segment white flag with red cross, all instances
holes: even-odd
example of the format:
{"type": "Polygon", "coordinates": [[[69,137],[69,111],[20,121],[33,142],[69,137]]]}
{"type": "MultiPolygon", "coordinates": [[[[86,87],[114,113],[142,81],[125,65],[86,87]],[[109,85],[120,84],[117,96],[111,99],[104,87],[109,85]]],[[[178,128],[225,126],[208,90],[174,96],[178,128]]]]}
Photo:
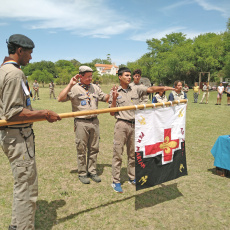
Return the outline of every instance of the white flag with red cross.
{"type": "Polygon", "coordinates": [[[153,186],[179,177],[187,174],[186,158],[185,153],[185,134],[186,112],[186,108],[187,104],[179,104],[179,105],[160,108],[141,110],[137,110],[135,113],[135,138],[136,176],[137,190],[153,186]]]}

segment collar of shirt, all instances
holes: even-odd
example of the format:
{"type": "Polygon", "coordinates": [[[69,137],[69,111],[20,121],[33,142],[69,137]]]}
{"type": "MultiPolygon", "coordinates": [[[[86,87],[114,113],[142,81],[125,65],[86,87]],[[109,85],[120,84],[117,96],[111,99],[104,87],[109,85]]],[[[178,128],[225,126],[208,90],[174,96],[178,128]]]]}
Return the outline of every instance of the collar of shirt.
{"type": "Polygon", "coordinates": [[[118,92],[122,90],[122,91],[126,92],[132,89],[132,88],[129,84],[127,88],[128,89],[124,89],[120,86],[119,85],[117,90],[118,92]]]}
{"type": "Polygon", "coordinates": [[[78,83],[79,85],[87,91],[89,90],[87,89],[89,89],[91,84],[87,85],[80,83],[78,83]]]}
{"type": "Polygon", "coordinates": [[[19,69],[20,69],[20,67],[17,62],[13,59],[9,57],[5,57],[5,58],[1,66],[5,65],[6,64],[12,64],[19,69]]]}

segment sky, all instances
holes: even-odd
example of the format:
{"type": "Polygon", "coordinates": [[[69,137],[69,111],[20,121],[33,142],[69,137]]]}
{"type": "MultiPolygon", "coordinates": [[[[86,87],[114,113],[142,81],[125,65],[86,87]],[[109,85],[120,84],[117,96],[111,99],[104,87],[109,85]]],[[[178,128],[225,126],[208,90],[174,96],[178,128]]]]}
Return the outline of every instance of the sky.
{"type": "Polygon", "coordinates": [[[201,34],[210,32],[219,33],[226,31],[226,25],[230,16],[230,0],[111,0],[12,0],[8,1],[4,0],[0,0],[0,58],[3,62],[4,57],[8,55],[6,40],[13,34],[21,34],[25,35],[33,40],[35,44],[31,62],[38,62],[43,60],[55,62],[59,60],[70,60],[75,59],[82,63],[90,62],[95,58],[106,59],[108,54],[116,65],[125,64],[136,60],[149,51],[146,40],[154,38],[160,39],[168,34],[182,32],[188,38],[194,38],[201,34]]]}

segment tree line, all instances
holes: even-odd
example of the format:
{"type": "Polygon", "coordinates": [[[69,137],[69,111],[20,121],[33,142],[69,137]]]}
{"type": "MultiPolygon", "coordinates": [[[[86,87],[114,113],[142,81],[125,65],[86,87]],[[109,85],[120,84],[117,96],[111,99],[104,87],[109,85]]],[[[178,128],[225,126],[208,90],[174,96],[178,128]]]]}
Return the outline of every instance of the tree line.
{"type": "MultiPolygon", "coordinates": [[[[186,35],[182,33],[172,33],[160,39],[154,39],[147,40],[147,43],[149,52],[145,54],[139,59],[133,62],[128,62],[127,66],[132,70],[139,68],[143,71],[142,76],[147,77],[154,83],[172,84],[177,79],[184,81],[189,84],[193,84],[194,82],[199,81],[199,72],[210,72],[211,76],[211,81],[218,82],[220,81],[220,77],[226,78],[230,78],[230,17],[227,23],[227,27],[226,31],[219,34],[213,33],[209,33],[201,34],[193,39],[186,39],[186,35]]],[[[207,80],[207,76],[204,75],[204,80],[207,80]]]]}
{"type": "MultiPolygon", "coordinates": [[[[136,69],[142,69],[142,76],[149,78],[152,83],[170,85],[177,79],[184,81],[188,84],[192,84],[197,81],[199,81],[199,72],[210,72],[211,76],[210,81],[219,82],[220,78],[230,78],[230,17],[227,23],[226,31],[218,34],[214,33],[209,33],[201,34],[193,39],[187,39],[185,34],[181,33],[172,33],[160,39],[153,38],[146,41],[149,51],[136,61],[132,62],[127,62],[127,66],[123,64],[118,67],[126,66],[132,70],[136,69]]],[[[54,63],[50,61],[44,61],[31,63],[22,68],[26,76],[29,76],[29,80],[37,80],[40,82],[47,83],[55,80],[56,84],[67,84],[72,76],[74,76],[78,71],[80,65],[88,65],[94,70],[96,70],[95,64],[112,64],[110,54],[108,54],[106,59],[95,59],[88,63],[81,63],[74,59],[69,61],[67,60],[60,60],[54,63]]],[[[114,76],[109,75],[101,77],[96,71],[93,74],[93,81],[97,80],[105,83],[107,78],[115,80],[114,76]]],[[[202,80],[207,81],[207,80],[204,75],[202,80]]]]}

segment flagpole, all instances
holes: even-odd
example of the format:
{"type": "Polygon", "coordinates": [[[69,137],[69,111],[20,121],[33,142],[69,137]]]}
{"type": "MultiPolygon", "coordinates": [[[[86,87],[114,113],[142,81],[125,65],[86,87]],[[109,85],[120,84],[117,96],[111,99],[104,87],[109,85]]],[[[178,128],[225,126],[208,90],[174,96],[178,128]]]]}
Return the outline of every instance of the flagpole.
{"type": "MultiPolygon", "coordinates": [[[[145,104],[128,106],[118,107],[114,107],[110,108],[93,110],[83,111],[73,112],[67,113],[63,113],[59,114],[60,118],[67,118],[80,116],[84,116],[89,115],[106,113],[123,111],[128,110],[132,110],[149,108],[153,108],[163,106],[171,106],[172,104],[187,103],[187,99],[183,99],[183,100],[174,101],[170,102],[159,103],[145,104]]],[[[29,123],[47,120],[44,118],[42,119],[33,119],[22,121],[16,121],[12,122],[4,120],[0,120],[0,127],[3,126],[8,126],[18,124],[29,123]]]]}

